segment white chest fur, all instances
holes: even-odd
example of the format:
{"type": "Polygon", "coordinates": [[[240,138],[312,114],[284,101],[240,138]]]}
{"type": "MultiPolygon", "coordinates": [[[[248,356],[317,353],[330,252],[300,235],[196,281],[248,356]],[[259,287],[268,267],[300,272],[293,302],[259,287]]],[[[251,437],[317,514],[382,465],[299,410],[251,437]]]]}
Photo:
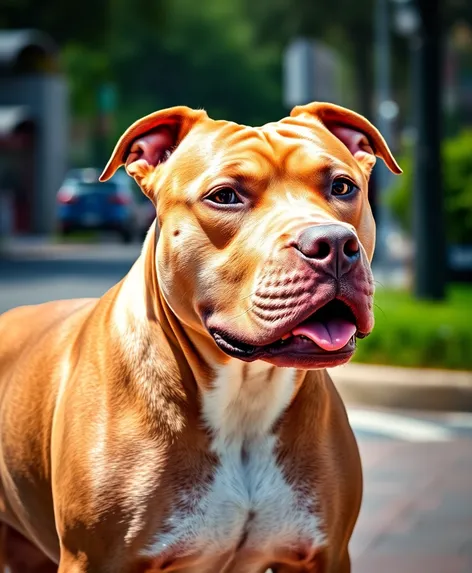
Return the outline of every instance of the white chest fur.
{"type": "Polygon", "coordinates": [[[323,541],[319,521],[313,511],[313,496],[308,499],[296,490],[296,484],[289,483],[277,462],[275,453],[277,440],[271,429],[289,404],[294,388],[294,371],[287,369],[275,369],[264,363],[247,365],[234,360],[219,372],[212,389],[203,397],[203,415],[214,435],[213,448],[219,460],[214,477],[209,486],[195,488],[191,495],[182,500],[182,509],[170,516],[170,532],[160,535],[147,554],[157,555],[173,546],[183,546],[185,554],[206,553],[215,555],[234,552],[240,546],[270,556],[275,548],[295,546],[299,542],[313,546],[323,541]]]}

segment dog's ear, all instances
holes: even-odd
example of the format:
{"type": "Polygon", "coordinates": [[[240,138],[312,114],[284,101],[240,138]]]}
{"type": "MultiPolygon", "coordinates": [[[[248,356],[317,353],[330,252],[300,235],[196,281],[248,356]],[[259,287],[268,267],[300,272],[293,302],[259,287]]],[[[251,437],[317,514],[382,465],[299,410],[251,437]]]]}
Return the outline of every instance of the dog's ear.
{"type": "Polygon", "coordinates": [[[382,159],[392,172],[398,174],[403,173],[392,154],[386,142],[378,130],[364,117],[343,107],[327,103],[315,102],[310,104],[294,107],[291,113],[291,117],[307,115],[311,118],[317,119],[345,145],[356,159],[367,176],[369,176],[376,162],[376,156],[382,159]]]}
{"type": "Polygon", "coordinates": [[[105,181],[111,178],[119,167],[124,164],[128,174],[136,179],[137,183],[142,184],[145,177],[151,173],[157,165],[165,162],[170,156],[174,150],[197,122],[208,117],[205,111],[192,109],[184,106],[180,106],[158,111],[142,118],[129,127],[119,140],[107,164],[100,177],[100,181],[105,181]]]}

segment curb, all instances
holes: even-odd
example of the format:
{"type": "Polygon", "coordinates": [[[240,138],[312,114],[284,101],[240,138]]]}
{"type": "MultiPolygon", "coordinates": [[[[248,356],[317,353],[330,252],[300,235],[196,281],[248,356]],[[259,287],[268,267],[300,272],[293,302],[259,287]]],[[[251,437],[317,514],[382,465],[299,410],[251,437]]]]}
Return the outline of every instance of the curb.
{"type": "Polygon", "coordinates": [[[358,404],[379,407],[442,411],[463,411],[472,412],[472,372],[464,371],[434,370],[359,364],[353,363],[328,370],[343,400],[348,404],[358,404]]]}
{"type": "Polygon", "coordinates": [[[123,245],[116,243],[55,243],[51,242],[23,243],[10,243],[0,244],[0,261],[5,260],[12,260],[16,261],[33,260],[37,261],[48,260],[61,260],[72,261],[81,260],[85,257],[87,261],[99,259],[103,256],[103,248],[107,249],[106,256],[108,260],[119,260],[126,259],[130,265],[135,262],[139,255],[142,247],[140,243],[135,243],[128,245],[123,245]]]}

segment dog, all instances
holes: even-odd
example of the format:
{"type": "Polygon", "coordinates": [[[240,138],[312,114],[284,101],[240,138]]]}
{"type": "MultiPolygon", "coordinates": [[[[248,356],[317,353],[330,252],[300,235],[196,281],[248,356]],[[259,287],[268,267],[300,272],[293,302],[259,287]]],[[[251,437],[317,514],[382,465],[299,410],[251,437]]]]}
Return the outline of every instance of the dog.
{"type": "Polygon", "coordinates": [[[204,110],[176,107],[154,113],[135,122],[119,140],[100,180],[108,180],[122,164],[156,206],[156,216],[139,257],[125,278],[99,299],[60,301],[10,310],[0,318],[0,510],[4,539],[3,560],[11,572],[108,573],[296,573],[348,573],[351,569],[348,545],[361,505],[362,473],[358,449],[342,401],[325,369],[349,362],[358,340],[372,332],[374,288],[370,265],[375,245],[375,226],[367,195],[368,181],[377,156],[395,173],[402,173],[380,132],[362,116],[336,105],[318,102],[294,108],[288,118],[256,128],[210,119],[204,110]]]}

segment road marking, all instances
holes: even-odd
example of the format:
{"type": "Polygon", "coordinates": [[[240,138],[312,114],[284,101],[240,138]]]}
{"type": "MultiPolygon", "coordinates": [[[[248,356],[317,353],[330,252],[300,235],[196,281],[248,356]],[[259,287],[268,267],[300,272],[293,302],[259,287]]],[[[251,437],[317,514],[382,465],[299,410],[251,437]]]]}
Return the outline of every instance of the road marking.
{"type": "Polygon", "coordinates": [[[444,414],[444,420],[447,425],[455,429],[464,430],[468,430],[472,429],[472,414],[465,412],[452,412],[444,414]]]}
{"type": "Polygon", "coordinates": [[[355,432],[366,432],[395,439],[412,442],[442,442],[451,441],[455,436],[454,432],[450,429],[439,424],[402,415],[372,410],[353,409],[348,411],[349,420],[355,432]]]}

